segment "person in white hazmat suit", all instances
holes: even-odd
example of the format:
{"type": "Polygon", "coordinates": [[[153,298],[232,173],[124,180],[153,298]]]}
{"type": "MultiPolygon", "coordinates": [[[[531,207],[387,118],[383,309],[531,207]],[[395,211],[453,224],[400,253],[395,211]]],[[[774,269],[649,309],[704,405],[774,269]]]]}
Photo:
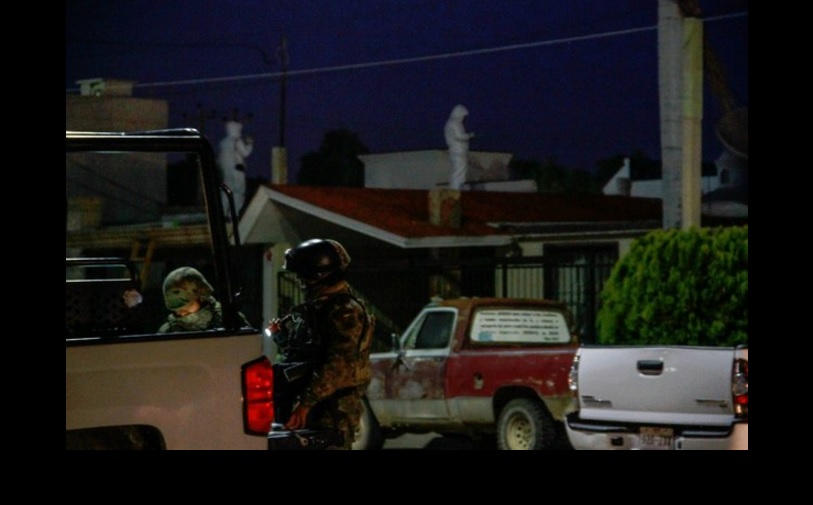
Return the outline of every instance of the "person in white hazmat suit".
{"type": "MultiPolygon", "coordinates": [[[[245,201],[246,183],[246,159],[253,151],[253,140],[249,137],[243,138],[242,133],[243,124],[236,121],[227,121],[225,125],[226,135],[219,143],[219,164],[223,181],[233,192],[235,204],[235,211],[239,214],[245,201]]],[[[224,209],[228,213],[228,198],[223,195],[224,209]]]]}
{"type": "Polygon", "coordinates": [[[474,138],[474,133],[466,132],[463,122],[468,113],[466,107],[458,104],[453,109],[445,125],[444,132],[451,163],[450,189],[460,190],[466,179],[468,163],[469,139],[474,138]]]}

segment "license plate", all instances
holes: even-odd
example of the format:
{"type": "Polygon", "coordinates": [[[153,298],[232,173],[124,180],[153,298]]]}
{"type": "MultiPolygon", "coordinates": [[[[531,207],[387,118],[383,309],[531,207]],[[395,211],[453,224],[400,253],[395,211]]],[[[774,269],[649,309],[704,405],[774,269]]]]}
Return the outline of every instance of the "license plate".
{"type": "Polygon", "coordinates": [[[640,432],[642,449],[655,450],[668,450],[673,448],[673,428],[650,427],[641,427],[640,432]]]}

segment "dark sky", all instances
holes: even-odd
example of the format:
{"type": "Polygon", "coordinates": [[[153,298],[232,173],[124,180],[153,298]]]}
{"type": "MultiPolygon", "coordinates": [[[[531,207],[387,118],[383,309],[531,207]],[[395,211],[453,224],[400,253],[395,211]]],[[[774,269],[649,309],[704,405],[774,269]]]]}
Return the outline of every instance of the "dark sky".
{"type": "MultiPolygon", "coordinates": [[[[325,132],[339,127],[354,131],[373,154],[404,150],[445,149],[442,128],[455,103],[468,107],[467,129],[476,133],[470,149],[513,153],[515,158],[541,160],[550,156],[566,167],[593,170],[597,160],[640,150],[655,160],[660,158],[657,42],[658,0],[277,0],[273,1],[223,0],[66,0],[66,91],[76,92],[77,80],[97,77],[136,80],[135,96],[167,99],[170,111],[170,127],[199,127],[197,103],[217,117],[205,123],[205,132],[215,144],[224,134],[222,119],[234,109],[253,116],[243,131],[256,139],[256,149],[248,161],[250,177],[268,178],[271,147],[280,143],[281,66],[276,53],[284,34],[288,41],[285,135],[291,173],[297,170],[302,154],[317,150],[325,132]]],[[[700,0],[706,38],[722,63],[729,86],[739,106],[748,104],[748,0],[700,0]]],[[[703,160],[712,162],[723,149],[713,130],[722,113],[720,103],[705,86],[703,160]]]]}

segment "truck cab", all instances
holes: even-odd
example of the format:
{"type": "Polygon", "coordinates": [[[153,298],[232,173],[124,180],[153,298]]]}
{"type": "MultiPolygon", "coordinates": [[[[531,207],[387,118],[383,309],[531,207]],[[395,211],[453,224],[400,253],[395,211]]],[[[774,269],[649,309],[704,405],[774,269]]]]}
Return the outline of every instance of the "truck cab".
{"type": "Polygon", "coordinates": [[[66,132],[66,449],[265,449],[265,437],[247,433],[240,366],[262,355],[262,343],[257,320],[246,319],[240,307],[239,238],[229,188],[220,184],[211,145],[199,132],[189,129],[138,132],[66,132]],[[218,305],[210,326],[185,331],[161,331],[171,312],[167,305],[164,291],[167,274],[181,267],[190,267],[201,273],[218,305]]]}

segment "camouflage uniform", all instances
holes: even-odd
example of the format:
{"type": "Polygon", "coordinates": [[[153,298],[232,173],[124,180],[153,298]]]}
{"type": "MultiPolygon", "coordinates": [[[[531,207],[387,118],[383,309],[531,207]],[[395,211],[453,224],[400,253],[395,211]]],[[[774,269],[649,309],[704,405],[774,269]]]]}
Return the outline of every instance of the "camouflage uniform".
{"type": "Polygon", "coordinates": [[[158,333],[180,332],[193,331],[202,331],[222,327],[222,309],[220,303],[214,297],[210,296],[200,300],[201,307],[197,312],[181,317],[173,313],[169,314],[166,320],[159,329],[158,333]]]}
{"type": "Polygon", "coordinates": [[[310,408],[307,425],[316,428],[336,428],[342,431],[345,444],[341,449],[350,449],[362,414],[362,398],[372,376],[369,358],[370,336],[374,322],[367,314],[361,302],[351,296],[351,289],[347,282],[342,280],[336,284],[315,288],[308,296],[318,320],[314,322],[320,340],[324,346],[324,359],[316,368],[299,396],[299,404],[310,408]]]}

